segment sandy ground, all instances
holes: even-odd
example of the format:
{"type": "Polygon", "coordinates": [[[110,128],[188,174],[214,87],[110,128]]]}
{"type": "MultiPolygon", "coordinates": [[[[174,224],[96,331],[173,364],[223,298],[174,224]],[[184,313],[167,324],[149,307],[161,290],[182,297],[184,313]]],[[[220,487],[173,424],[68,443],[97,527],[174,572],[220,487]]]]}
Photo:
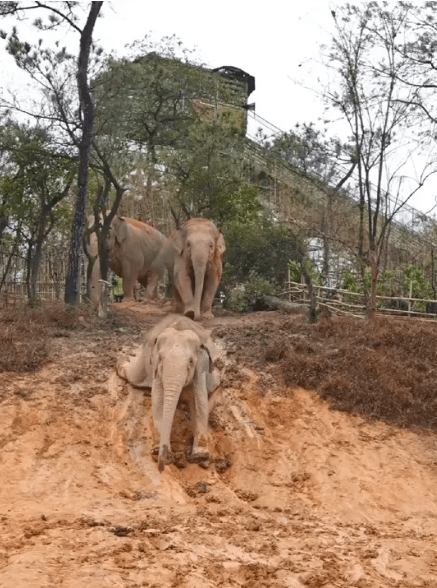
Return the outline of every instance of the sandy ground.
{"type": "Polygon", "coordinates": [[[113,371],[117,357],[126,357],[139,341],[141,331],[158,322],[165,309],[139,303],[123,303],[115,310],[131,321],[112,330],[85,329],[55,340],[54,360],[37,374],[0,374],[3,401],[0,405],[0,588],[69,588],[138,587],[173,588],[254,587],[309,588],[355,587],[364,588],[437,586],[437,442],[433,435],[420,435],[332,410],[312,392],[302,389],[285,389],[255,371],[233,363],[233,354],[226,352],[226,327],[232,323],[234,336],[239,323],[261,329],[264,321],[283,321],[278,313],[256,313],[242,317],[218,317],[204,325],[219,332],[224,383],[216,392],[210,420],[213,461],[207,469],[185,462],[184,453],[189,445],[187,407],[178,407],[173,444],[181,459],[160,474],[150,452],[150,394],[127,386],[113,371]]]}

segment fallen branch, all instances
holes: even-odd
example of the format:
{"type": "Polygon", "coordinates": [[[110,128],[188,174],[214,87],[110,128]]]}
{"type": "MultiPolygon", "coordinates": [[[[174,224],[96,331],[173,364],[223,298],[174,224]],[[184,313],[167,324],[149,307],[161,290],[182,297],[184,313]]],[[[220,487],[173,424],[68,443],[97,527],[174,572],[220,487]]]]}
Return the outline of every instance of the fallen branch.
{"type": "Polygon", "coordinates": [[[272,310],[279,310],[291,314],[302,314],[309,318],[309,308],[307,304],[300,304],[292,303],[284,301],[277,297],[268,295],[264,295],[262,298],[265,304],[272,310]]]}

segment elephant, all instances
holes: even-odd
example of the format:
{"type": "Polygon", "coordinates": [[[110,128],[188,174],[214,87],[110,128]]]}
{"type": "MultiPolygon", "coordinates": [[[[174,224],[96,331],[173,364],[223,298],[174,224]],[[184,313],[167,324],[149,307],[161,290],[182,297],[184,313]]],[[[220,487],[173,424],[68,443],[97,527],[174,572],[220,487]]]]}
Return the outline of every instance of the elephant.
{"type": "MultiPolygon", "coordinates": [[[[167,239],[162,233],[150,225],[130,217],[115,216],[110,226],[107,244],[110,269],[123,278],[124,300],[133,300],[137,281],[146,288],[146,297],[153,299],[159,295],[157,291],[160,275],[151,271],[151,265],[165,243],[167,239]]],[[[92,298],[94,302],[98,301],[99,293],[98,283],[99,277],[99,266],[96,262],[93,272],[93,293],[92,298]]],[[[97,252],[97,238],[94,232],[91,236],[91,253],[97,252]]],[[[91,224],[95,219],[91,217],[91,224]]]]}
{"type": "Polygon", "coordinates": [[[160,473],[164,470],[167,458],[171,454],[170,435],[176,409],[181,393],[188,400],[194,439],[190,461],[202,461],[210,458],[207,445],[208,423],[208,398],[219,385],[220,381],[218,370],[214,366],[212,357],[216,350],[208,332],[189,318],[169,314],[147,333],[135,356],[126,363],[117,363],[117,371],[120,377],[137,387],[151,387],[154,442],[159,436],[158,467],[160,473]]]}
{"type": "Polygon", "coordinates": [[[187,221],[178,229],[172,232],[162,250],[155,259],[152,269],[161,275],[166,267],[173,280],[173,293],[175,304],[175,310],[194,320],[198,321],[204,318],[208,319],[213,317],[212,308],[214,297],[222,275],[223,265],[223,256],[226,249],[224,237],[222,231],[217,228],[211,220],[202,218],[192,218],[187,221]]]}

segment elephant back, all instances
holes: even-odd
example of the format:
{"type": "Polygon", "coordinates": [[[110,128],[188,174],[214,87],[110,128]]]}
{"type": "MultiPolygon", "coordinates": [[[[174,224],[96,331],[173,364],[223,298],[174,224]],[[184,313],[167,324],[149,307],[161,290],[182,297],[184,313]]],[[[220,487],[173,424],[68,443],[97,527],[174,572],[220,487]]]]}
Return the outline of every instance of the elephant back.
{"type": "Polygon", "coordinates": [[[130,217],[125,217],[125,220],[130,227],[134,236],[136,244],[142,249],[145,258],[154,259],[159,252],[166,241],[166,237],[156,228],[149,224],[130,217]]]}

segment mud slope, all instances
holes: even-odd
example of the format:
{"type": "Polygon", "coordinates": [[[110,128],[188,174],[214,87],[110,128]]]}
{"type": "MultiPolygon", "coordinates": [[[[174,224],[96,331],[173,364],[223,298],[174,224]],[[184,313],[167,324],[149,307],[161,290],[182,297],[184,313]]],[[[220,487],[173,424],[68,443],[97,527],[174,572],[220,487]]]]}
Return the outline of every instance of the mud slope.
{"type": "MultiPolygon", "coordinates": [[[[0,373],[0,383],[5,400],[0,404],[0,588],[15,588],[186,587],[268,587],[296,588],[437,586],[437,468],[436,439],[330,410],[315,394],[300,388],[285,390],[262,374],[233,363],[233,355],[226,353],[226,328],[250,324],[255,330],[284,319],[275,313],[257,313],[243,318],[220,317],[205,326],[220,328],[224,385],[216,392],[210,421],[213,462],[207,469],[185,462],[184,453],[190,441],[186,406],[178,407],[173,444],[180,458],[160,475],[150,453],[150,396],[125,384],[114,372],[115,358],[128,354],[139,339],[139,329],[131,330],[131,321],[113,331],[86,330],[55,340],[55,360],[35,375],[0,373]]],[[[162,317],[162,309],[126,304],[117,308],[148,328],[162,317]]]]}

